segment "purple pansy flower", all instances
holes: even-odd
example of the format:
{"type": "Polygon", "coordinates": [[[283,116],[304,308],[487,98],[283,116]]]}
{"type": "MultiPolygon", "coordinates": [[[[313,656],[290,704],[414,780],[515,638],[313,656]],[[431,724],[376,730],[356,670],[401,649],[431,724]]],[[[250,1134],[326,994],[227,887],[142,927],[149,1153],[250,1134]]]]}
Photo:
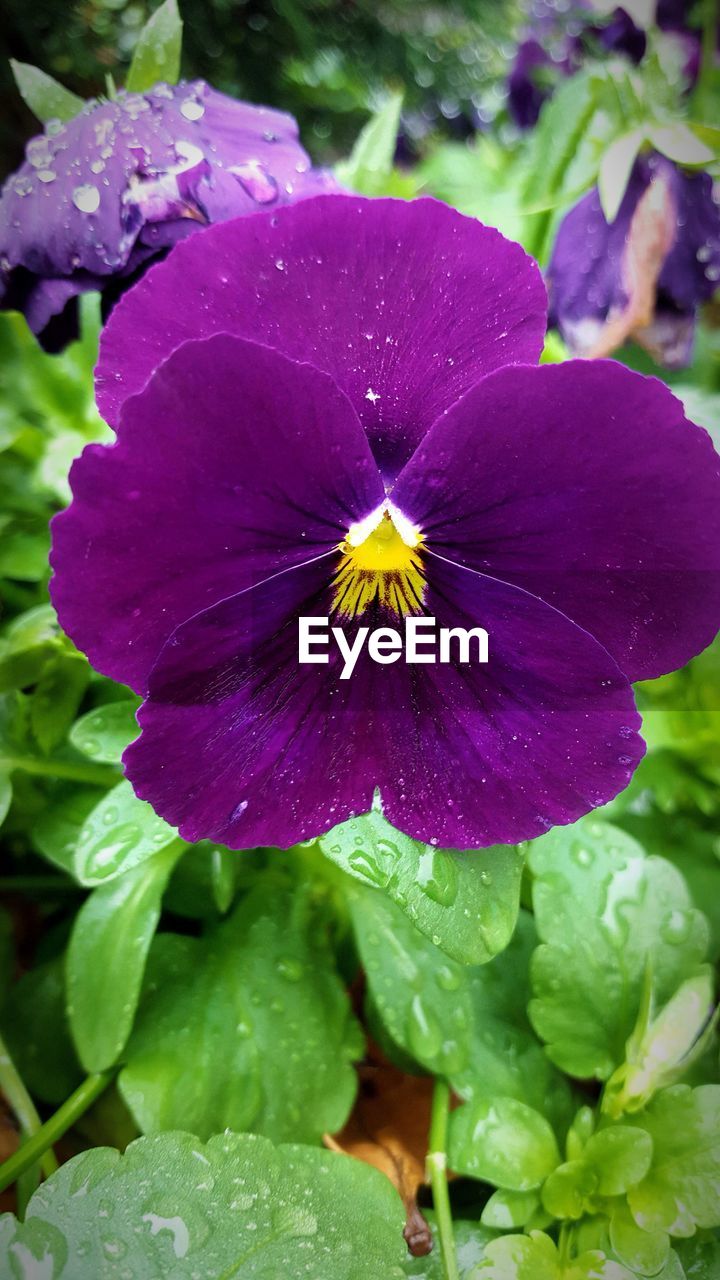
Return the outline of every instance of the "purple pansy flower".
{"type": "Polygon", "coordinates": [[[720,280],[720,210],[709,174],[686,171],[659,155],[649,153],[636,161],[617,217],[610,225],[603,214],[597,188],[587,195],[562,219],[548,271],[551,318],[574,353],[591,356],[608,355],[630,337],[643,344],[660,363],[679,368],[691,359],[697,312],[701,303],[711,298],[720,280]]]}
{"type": "Polygon", "coordinates": [[[104,289],[107,300],[115,297],[143,265],[198,228],[335,187],[330,176],[312,169],[293,118],[281,112],[240,102],[215,91],[201,80],[172,87],[161,83],[145,94],[121,92],[111,101],[91,102],[68,124],[48,127],[27,144],[25,164],[6,181],[0,201],[0,306],[24,311],[32,329],[50,349],[63,345],[77,329],[73,303],[80,292],[104,289]]]}
{"type": "Polygon", "coordinates": [[[720,619],[720,466],[707,434],[688,422],[668,388],[609,361],[537,366],[545,329],[545,295],[538,269],[516,244],[437,202],[325,196],[271,214],[226,223],[180,245],[119,302],[103,335],[98,381],[99,402],[118,435],[113,446],[90,445],[72,468],[73,504],[53,521],[53,595],[61,622],[98,668],[144,695],[140,737],[125,753],[125,769],[137,792],[191,840],[209,836],[231,846],[290,845],[370,808],[377,788],[387,820],[415,837],[459,848],[515,841],[576,818],[624,788],[643,752],[629,680],[674,670],[711,641],[720,619]],[[298,664],[299,618],[328,618],[353,646],[364,628],[400,629],[429,616],[442,626],[487,629],[490,661],[428,665],[371,658],[366,643],[348,680],[335,647],[326,666],[298,664]]]}

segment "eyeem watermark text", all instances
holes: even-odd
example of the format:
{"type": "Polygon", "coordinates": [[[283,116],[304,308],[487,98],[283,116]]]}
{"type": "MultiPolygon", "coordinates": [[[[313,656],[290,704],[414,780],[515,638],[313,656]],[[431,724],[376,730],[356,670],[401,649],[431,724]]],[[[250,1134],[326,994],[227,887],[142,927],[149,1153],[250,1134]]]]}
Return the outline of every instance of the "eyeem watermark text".
{"type": "Polygon", "coordinates": [[[298,660],[300,664],[329,664],[332,644],[338,648],[344,664],[339,679],[349,679],[365,646],[370,660],[385,666],[403,659],[408,664],[460,663],[488,663],[488,632],[483,628],[438,628],[435,617],[406,617],[403,633],[388,626],[371,629],[366,626],[360,626],[350,643],[342,628],[329,625],[329,617],[305,617],[298,618],[298,660]]]}

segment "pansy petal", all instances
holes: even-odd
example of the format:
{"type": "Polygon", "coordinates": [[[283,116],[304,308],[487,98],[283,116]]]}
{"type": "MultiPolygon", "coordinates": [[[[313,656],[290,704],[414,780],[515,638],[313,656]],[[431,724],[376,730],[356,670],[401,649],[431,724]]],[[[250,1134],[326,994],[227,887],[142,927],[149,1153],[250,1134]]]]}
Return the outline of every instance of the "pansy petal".
{"type": "Polygon", "coordinates": [[[482,376],[503,365],[537,360],[544,340],[546,297],[539,271],[518,245],[434,200],[369,199],[323,195],[273,214],[215,226],[181,244],[117,306],[103,334],[97,384],[99,403],[109,422],[114,425],[123,400],[140,389],[160,361],[184,340],[222,330],[253,338],[329,372],[353,402],[386,472],[396,472],[437,416],[482,376]]]}
{"type": "MultiPolygon", "coordinates": [[[[428,610],[441,625],[488,628],[489,664],[451,665],[376,664],[365,649],[349,679],[340,679],[342,662],[333,643],[327,665],[298,664],[298,616],[328,617],[328,558],[286,572],[195,617],[173,634],[152,673],[149,699],[140,713],[141,737],[126,751],[125,766],[135,789],[190,840],[208,836],[235,848],[275,843],[286,847],[370,808],[377,787],[389,822],[419,839],[459,848],[517,841],[574,819],[624,789],[643,751],[631,689],[607,653],[595,640],[551,608],[523,592],[434,557],[428,557],[428,610]]],[[[344,628],[350,644],[363,619],[344,628]]]]}
{"type": "Polygon", "coordinates": [[[399,479],[392,501],[425,532],[429,546],[457,561],[521,587],[552,604],[596,637],[633,681],[677,669],[711,642],[720,624],[720,461],[706,432],[685,419],[682,405],[661,382],[641,376],[611,361],[572,361],[561,365],[500,371],[482,382],[434,426],[399,479]]]}
{"type": "Polygon", "coordinates": [[[52,595],[61,623],[100,671],[143,692],[149,670],[171,632],[196,612],[274,573],[336,547],[350,525],[377,507],[385,493],[366,436],[348,400],[328,376],[308,366],[300,366],[270,349],[225,334],[184,345],[159,369],[144,392],[125,405],[117,441],[111,446],[90,445],[71,469],[74,503],[53,521],[52,595]]]}

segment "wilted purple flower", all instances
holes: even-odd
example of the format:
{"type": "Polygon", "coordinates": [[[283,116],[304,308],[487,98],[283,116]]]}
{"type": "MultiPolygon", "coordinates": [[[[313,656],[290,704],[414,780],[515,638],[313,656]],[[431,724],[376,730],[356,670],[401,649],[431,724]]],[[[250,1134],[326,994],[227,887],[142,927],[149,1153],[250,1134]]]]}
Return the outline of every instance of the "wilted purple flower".
{"type": "Polygon", "coordinates": [[[71,472],[74,501],[54,522],[53,598],[63,624],[99,669],[143,694],[142,735],[124,756],[133,787],[188,838],[213,837],[233,847],[293,844],[370,807],[377,787],[388,821],[416,837],[458,848],[514,841],[576,818],[624,788],[643,751],[629,680],[673,670],[711,641],[720,618],[720,469],[708,435],[688,422],[669,389],[609,361],[536,367],[545,329],[545,296],[538,270],[518,246],[433,200],[404,202],[331,196],[217,227],[180,245],[119,302],[103,335],[97,393],[118,441],[88,447],[71,472]],[[397,650],[373,659],[367,638],[349,680],[335,644],[325,666],[298,663],[301,617],[328,618],[348,647],[368,628],[455,627],[488,631],[489,662],[410,663],[397,650]]]}
{"type": "Polygon", "coordinates": [[[709,174],[684,171],[662,156],[650,154],[636,160],[617,218],[610,225],[603,214],[597,189],[590,192],[568,213],[560,225],[548,272],[551,318],[574,353],[589,356],[608,355],[631,336],[649,351],[660,364],[679,368],[690,361],[699,304],[713,296],[720,280],[720,211],[709,174]]]}
{"type": "Polygon", "coordinates": [[[160,83],[144,94],[120,92],[114,100],[90,103],[66,125],[49,126],[27,144],[25,164],[6,182],[0,202],[0,306],[24,311],[32,330],[52,349],[72,337],[76,319],[71,303],[80,292],[105,289],[109,298],[117,295],[143,264],[198,228],[332,188],[332,179],[312,169],[292,116],[234,100],[197,81],[173,87],[160,83]]]}

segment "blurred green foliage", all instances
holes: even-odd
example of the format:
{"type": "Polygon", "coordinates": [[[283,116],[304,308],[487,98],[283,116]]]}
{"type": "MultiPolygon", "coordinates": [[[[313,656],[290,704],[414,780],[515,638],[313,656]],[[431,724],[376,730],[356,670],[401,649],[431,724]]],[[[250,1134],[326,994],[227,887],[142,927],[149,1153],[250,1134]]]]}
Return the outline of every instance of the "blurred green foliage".
{"type": "MultiPolygon", "coordinates": [[[[348,149],[371,107],[389,86],[405,88],[407,128],[419,135],[436,126],[443,133],[463,132],[496,114],[509,48],[508,38],[519,17],[520,0],[342,0],[185,0],[182,6],[185,25],[183,75],[207,78],[217,89],[294,112],[299,119],[307,145],[317,158],[331,158],[348,149]]],[[[30,7],[21,0],[5,0],[0,45],[0,173],[17,165],[22,140],[35,131],[34,121],[20,102],[7,65],[8,57],[39,65],[84,98],[104,91],[107,75],[123,83],[142,26],[156,5],[136,0],[77,0],[68,7],[57,0],[39,0],[30,7]]]]}

